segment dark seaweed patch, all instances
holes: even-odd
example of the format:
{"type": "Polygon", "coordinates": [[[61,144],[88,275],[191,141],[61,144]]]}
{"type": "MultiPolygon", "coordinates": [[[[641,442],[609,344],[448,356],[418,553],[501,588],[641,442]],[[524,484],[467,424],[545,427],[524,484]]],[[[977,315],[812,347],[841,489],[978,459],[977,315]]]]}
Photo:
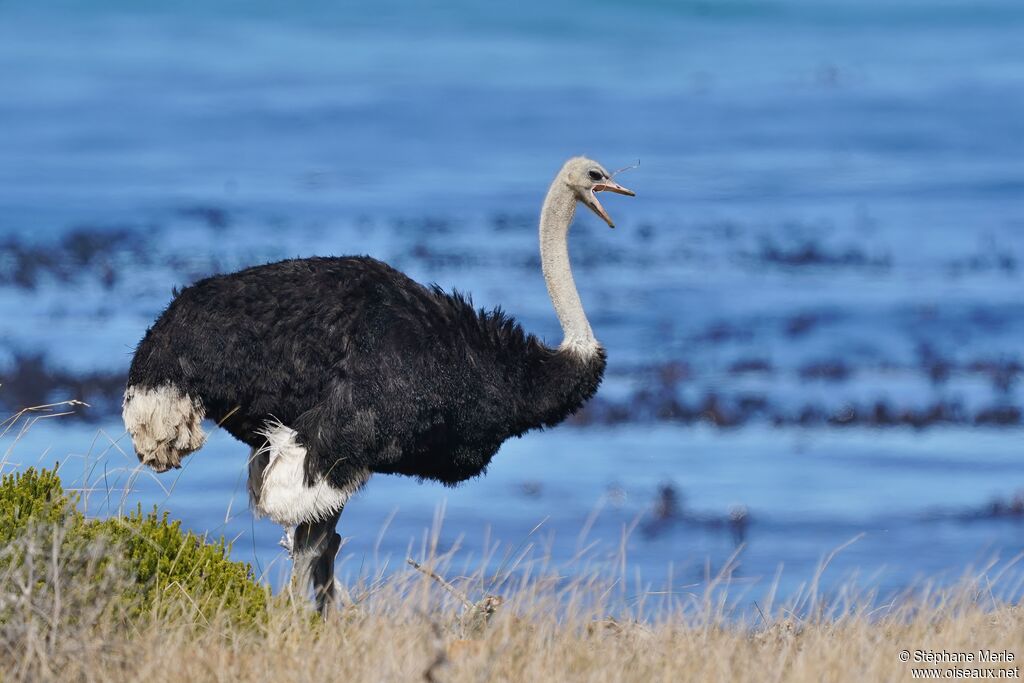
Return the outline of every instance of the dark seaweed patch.
{"type": "Polygon", "coordinates": [[[64,283],[86,279],[95,279],[111,289],[118,281],[118,264],[126,254],[135,264],[144,265],[148,260],[137,233],[128,227],[105,227],[83,226],[71,230],[56,244],[37,244],[10,237],[0,244],[0,286],[11,286],[31,290],[36,289],[45,278],[64,283]]]}
{"type": "Polygon", "coordinates": [[[836,321],[839,317],[835,312],[817,311],[815,312],[801,312],[786,319],[783,324],[784,333],[788,336],[794,338],[801,337],[808,334],[821,325],[836,321]]]}
{"type": "Polygon", "coordinates": [[[735,375],[739,375],[757,373],[770,374],[774,369],[770,361],[760,358],[745,358],[733,362],[729,367],[729,373],[735,375]]]}
{"type": "Polygon", "coordinates": [[[989,377],[994,388],[1001,393],[1006,393],[1011,390],[1024,369],[1020,362],[1013,358],[1000,358],[996,359],[979,359],[965,364],[964,368],[965,372],[981,374],[989,377]]]}
{"type": "Polygon", "coordinates": [[[964,275],[991,272],[1000,272],[1007,275],[1012,275],[1017,272],[1018,264],[1016,257],[1011,253],[994,249],[988,253],[978,254],[951,261],[947,267],[952,276],[959,277],[964,275]]]}
{"type": "Polygon", "coordinates": [[[964,509],[934,509],[923,514],[922,519],[926,521],[942,521],[955,520],[965,522],[978,522],[998,520],[1024,520],[1024,490],[1019,490],[1006,497],[996,497],[984,504],[975,507],[964,509]]]}
{"type": "Polygon", "coordinates": [[[995,499],[981,512],[981,517],[990,519],[1007,518],[1024,519],[1024,491],[1018,491],[1007,499],[995,499]]]}
{"type": "Polygon", "coordinates": [[[211,229],[217,231],[221,231],[231,226],[231,217],[227,210],[221,207],[210,205],[197,205],[182,208],[178,210],[179,215],[188,219],[196,220],[201,222],[211,229]]]}
{"type": "Polygon", "coordinates": [[[701,527],[709,531],[724,530],[729,532],[733,541],[737,546],[745,542],[751,521],[749,509],[744,505],[732,505],[725,514],[719,514],[695,511],[686,506],[682,492],[671,482],[663,482],[658,487],[649,512],[640,527],[642,534],[648,538],[654,538],[664,535],[677,525],[687,525],[693,527],[701,527]]]}
{"type": "Polygon", "coordinates": [[[530,214],[524,213],[497,213],[490,218],[491,226],[495,232],[515,232],[531,230],[535,227],[536,217],[530,214]]]}
{"type": "Polygon", "coordinates": [[[789,245],[782,245],[770,239],[763,239],[755,258],[761,263],[791,268],[812,266],[827,267],[850,267],[886,269],[892,265],[889,255],[869,255],[858,247],[852,246],[838,250],[830,250],[817,242],[808,240],[789,245]]]}
{"type": "Polygon", "coordinates": [[[75,412],[75,417],[88,420],[98,420],[119,413],[126,375],[120,372],[91,371],[86,373],[75,373],[49,365],[43,356],[38,354],[15,355],[12,363],[0,376],[0,407],[7,414],[25,407],[35,406],[63,400],[76,399],[89,404],[92,409],[75,412]]]}
{"type": "Polygon", "coordinates": [[[838,360],[828,360],[809,363],[801,367],[799,371],[799,376],[806,380],[810,379],[837,382],[846,380],[851,376],[852,372],[848,365],[842,361],[838,360]]]}
{"type": "Polygon", "coordinates": [[[692,339],[693,342],[715,344],[722,344],[727,342],[748,341],[754,337],[753,330],[748,327],[744,327],[729,321],[721,320],[710,323],[706,328],[695,335],[692,339]]]}
{"type": "Polygon", "coordinates": [[[598,424],[612,425],[630,422],[670,422],[684,424],[703,423],[722,428],[734,428],[757,422],[766,422],[775,426],[892,427],[910,427],[922,429],[939,425],[973,425],[995,427],[1015,427],[1023,424],[1021,408],[1014,406],[995,405],[971,409],[958,400],[936,400],[921,406],[901,406],[884,399],[866,403],[845,403],[838,407],[829,407],[817,404],[805,404],[790,408],[777,405],[764,395],[749,393],[725,395],[716,390],[708,390],[697,399],[687,400],[670,393],[640,389],[623,401],[614,401],[598,396],[572,418],[572,423],[579,425],[598,424]]]}
{"type": "Polygon", "coordinates": [[[520,494],[528,498],[540,498],[543,491],[543,483],[539,480],[527,480],[519,483],[517,487],[520,494]]]}

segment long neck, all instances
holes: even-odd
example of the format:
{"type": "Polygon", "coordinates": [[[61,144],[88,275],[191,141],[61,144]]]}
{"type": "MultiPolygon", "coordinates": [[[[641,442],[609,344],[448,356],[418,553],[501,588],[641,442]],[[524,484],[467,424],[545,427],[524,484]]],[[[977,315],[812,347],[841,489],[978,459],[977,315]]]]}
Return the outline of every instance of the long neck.
{"type": "Polygon", "coordinates": [[[558,178],[551,187],[543,205],[540,224],[540,249],[542,268],[548,291],[565,336],[559,349],[583,355],[593,355],[599,347],[586,316],[571,271],[567,240],[569,228],[575,213],[576,199],[569,187],[558,178]]]}

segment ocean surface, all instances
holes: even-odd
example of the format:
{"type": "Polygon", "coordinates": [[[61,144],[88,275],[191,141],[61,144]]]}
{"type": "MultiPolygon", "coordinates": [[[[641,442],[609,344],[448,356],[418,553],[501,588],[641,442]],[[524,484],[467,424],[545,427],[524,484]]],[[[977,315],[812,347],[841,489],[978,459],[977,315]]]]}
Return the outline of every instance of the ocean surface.
{"type": "Polygon", "coordinates": [[[500,305],[553,344],[561,337],[539,270],[535,221],[546,187],[565,158],[586,153],[612,168],[639,165],[618,177],[638,195],[604,199],[616,230],[581,212],[570,240],[576,278],[594,330],[609,352],[608,376],[597,398],[570,423],[505,444],[486,477],[455,488],[378,475],[342,516],[340,574],[349,581],[373,568],[401,571],[434,526],[438,550],[503,571],[524,551],[546,557],[563,577],[597,566],[619,573],[624,551],[631,584],[695,592],[720,570],[751,595],[777,581],[781,595],[795,595],[832,551],[848,542],[820,578],[826,592],[850,580],[896,592],[926,578],[952,582],[971,567],[1010,562],[1024,549],[1024,296],[1024,5],[1017,0],[843,0],[453,3],[440,10],[418,3],[183,2],[161,7],[114,0],[42,3],[0,1],[0,404],[4,411],[74,397],[92,405],[0,443],[6,469],[60,462],[67,482],[87,489],[90,515],[156,503],[193,529],[234,538],[234,555],[278,585],[287,565],[274,524],[251,518],[244,495],[246,448],[221,431],[177,473],[157,477],[139,470],[117,413],[131,350],[177,288],[210,274],[294,256],[371,254],[423,281],[471,292],[478,306],[500,305]]]}

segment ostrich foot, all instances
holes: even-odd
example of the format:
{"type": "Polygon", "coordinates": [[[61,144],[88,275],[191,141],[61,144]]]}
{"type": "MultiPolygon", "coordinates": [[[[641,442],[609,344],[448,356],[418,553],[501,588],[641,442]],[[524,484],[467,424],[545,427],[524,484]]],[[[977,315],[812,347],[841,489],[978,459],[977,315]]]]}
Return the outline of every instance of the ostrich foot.
{"type": "Polygon", "coordinates": [[[291,538],[292,544],[291,555],[293,562],[293,569],[289,589],[293,598],[307,596],[311,584],[317,608],[321,615],[325,617],[328,611],[334,608],[338,593],[334,576],[334,568],[335,558],[341,545],[341,537],[335,531],[335,526],[342,511],[338,510],[335,514],[322,521],[299,524],[291,538]]]}

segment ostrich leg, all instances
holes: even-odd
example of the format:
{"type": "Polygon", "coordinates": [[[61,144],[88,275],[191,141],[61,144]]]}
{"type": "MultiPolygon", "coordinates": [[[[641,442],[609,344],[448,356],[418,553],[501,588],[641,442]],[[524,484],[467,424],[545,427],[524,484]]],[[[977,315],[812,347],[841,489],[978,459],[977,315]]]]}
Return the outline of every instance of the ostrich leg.
{"type": "MultiPolygon", "coordinates": [[[[334,575],[334,561],[340,546],[340,536],[334,531],[343,508],[339,509],[321,521],[303,523],[294,528],[286,527],[281,544],[288,552],[293,562],[289,591],[305,597],[311,582],[318,610],[324,616],[336,599],[334,575]]],[[[264,475],[270,456],[265,450],[253,448],[250,455],[249,464],[248,491],[254,508],[258,508],[264,475]]]]}
{"type": "Polygon", "coordinates": [[[335,532],[335,528],[343,510],[339,510],[321,521],[303,523],[296,527],[292,539],[292,551],[293,567],[290,585],[290,590],[304,596],[312,581],[317,608],[323,617],[335,606],[336,594],[334,575],[335,558],[341,545],[341,536],[335,532]]]}

